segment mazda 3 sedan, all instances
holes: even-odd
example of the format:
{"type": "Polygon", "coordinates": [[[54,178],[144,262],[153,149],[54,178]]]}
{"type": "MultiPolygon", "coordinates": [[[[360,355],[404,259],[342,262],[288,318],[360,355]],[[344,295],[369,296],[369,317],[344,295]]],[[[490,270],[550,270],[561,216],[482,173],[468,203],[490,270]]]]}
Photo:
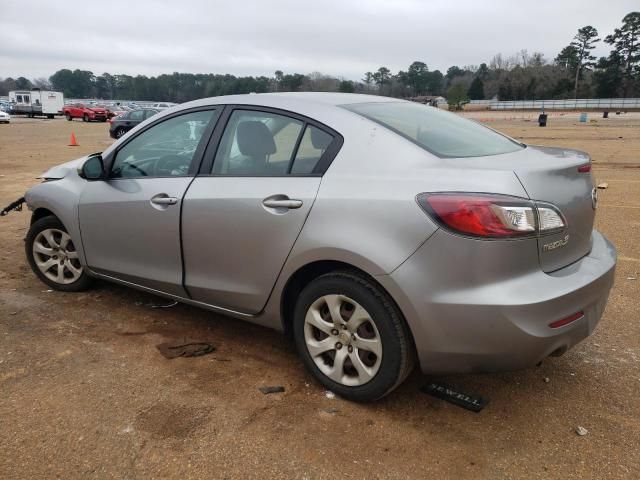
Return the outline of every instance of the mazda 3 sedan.
{"type": "Polygon", "coordinates": [[[616,258],[615,248],[593,226],[597,202],[588,154],[573,150],[526,145],[462,117],[424,105],[377,96],[322,93],[285,93],[218,97],[191,102],[160,113],[141,123],[104,151],[53,168],[25,196],[33,215],[25,250],[34,273],[51,288],[68,292],[86,289],[97,277],[290,333],[308,370],[324,387],[355,401],[372,401],[389,393],[405,379],[416,363],[424,373],[499,371],[531,367],[551,355],[560,355],[592,333],[602,315],[613,281],[616,258]]]}

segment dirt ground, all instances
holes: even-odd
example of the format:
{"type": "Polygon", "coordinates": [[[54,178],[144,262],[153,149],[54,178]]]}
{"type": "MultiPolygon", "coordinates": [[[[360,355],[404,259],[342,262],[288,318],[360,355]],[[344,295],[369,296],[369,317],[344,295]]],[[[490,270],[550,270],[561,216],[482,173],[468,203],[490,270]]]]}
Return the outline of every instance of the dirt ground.
{"type": "MultiPolygon", "coordinates": [[[[23,239],[30,219],[26,210],[0,219],[0,479],[69,478],[478,478],[483,479],[548,478],[640,479],[640,114],[613,115],[607,120],[589,114],[596,122],[579,123],[577,114],[550,115],[548,128],[538,128],[533,114],[471,112],[467,114],[528,143],[576,147],[592,153],[596,179],[609,185],[600,195],[597,225],[618,247],[619,261],[615,283],[605,315],[595,334],[562,357],[546,360],[541,367],[514,373],[438,377],[491,400],[479,415],[418,392],[425,380],[417,372],[392,395],[375,404],[361,405],[329,397],[304,370],[293,349],[279,333],[183,305],[162,309],[149,306],[165,300],[107,283],[81,295],[51,292],[31,273],[24,258],[23,239]],[[184,340],[209,341],[218,348],[213,354],[195,358],[164,359],[156,348],[157,343],[184,340]],[[286,392],[263,396],[257,388],[266,385],[284,385],[286,392]],[[577,425],[589,430],[585,437],[575,434],[577,425]]],[[[0,125],[0,202],[3,206],[22,194],[47,167],[105,148],[111,141],[105,124],[17,118],[12,125],[0,125]],[[67,147],[72,130],[81,146],[67,147]]]]}

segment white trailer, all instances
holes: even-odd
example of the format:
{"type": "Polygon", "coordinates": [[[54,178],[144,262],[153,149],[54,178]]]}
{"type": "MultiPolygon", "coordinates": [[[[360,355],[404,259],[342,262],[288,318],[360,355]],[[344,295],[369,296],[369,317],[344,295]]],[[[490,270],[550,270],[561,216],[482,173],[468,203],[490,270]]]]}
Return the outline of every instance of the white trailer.
{"type": "Polygon", "coordinates": [[[56,115],[61,114],[64,104],[64,98],[62,92],[48,91],[43,91],[39,89],[26,90],[10,91],[9,98],[12,109],[12,114],[24,114],[30,117],[41,115],[52,118],[56,115]]]}

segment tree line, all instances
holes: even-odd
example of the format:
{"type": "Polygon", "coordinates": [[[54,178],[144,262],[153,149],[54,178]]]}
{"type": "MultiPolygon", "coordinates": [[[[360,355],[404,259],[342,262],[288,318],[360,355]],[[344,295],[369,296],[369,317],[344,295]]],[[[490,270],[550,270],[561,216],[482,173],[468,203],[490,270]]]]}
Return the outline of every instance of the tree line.
{"type": "Polygon", "coordinates": [[[109,74],[95,75],[91,71],[62,69],[47,78],[28,79],[24,77],[0,79],[0,95],[6,95],[11,90],[37,88],[60,90],[68,98],[128,99],[182,102],[205,97],[254,92],[259,93],[279,91],[329,91],[371,93],[404,98],[442,95],[458,105],[467,101],[497,98],[503,100],[640,97],[640,12],[632,12],[623,17],[621,26],[601,39],[596,28],[590,25],[580,28],[567,46],[562,49],[552,61],[545,59],[543,53],[522,50],[510,56],[496,55],[486,64],[462,66],[450,66],[444,74],[438,70],[431,71],[425,62],[415,61],[404,70],[393,73],[385,66],[365,73],[361,80],[355,81],[337,78],[316,72],[310,74],[275,72],[273,76],[236,76],[228,74],[196,74],[175,72],[154,77],[109,74]],[[597,59],[591,52],[600,41],[611,46],[608,56],[597,59]]]}

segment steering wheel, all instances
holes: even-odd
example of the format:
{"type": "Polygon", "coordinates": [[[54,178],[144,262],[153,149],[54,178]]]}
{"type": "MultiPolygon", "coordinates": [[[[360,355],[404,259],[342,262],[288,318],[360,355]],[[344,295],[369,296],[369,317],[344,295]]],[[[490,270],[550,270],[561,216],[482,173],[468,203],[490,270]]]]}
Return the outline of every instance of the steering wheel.
{"type": "Polygon", "coordinates": [[[154,170],[156,175],[161,176],[183,175],[187,173],[189,163],[187,158],[171,154],[170,155],[166,155],[159,158],[155,161],[154,170]]]}

